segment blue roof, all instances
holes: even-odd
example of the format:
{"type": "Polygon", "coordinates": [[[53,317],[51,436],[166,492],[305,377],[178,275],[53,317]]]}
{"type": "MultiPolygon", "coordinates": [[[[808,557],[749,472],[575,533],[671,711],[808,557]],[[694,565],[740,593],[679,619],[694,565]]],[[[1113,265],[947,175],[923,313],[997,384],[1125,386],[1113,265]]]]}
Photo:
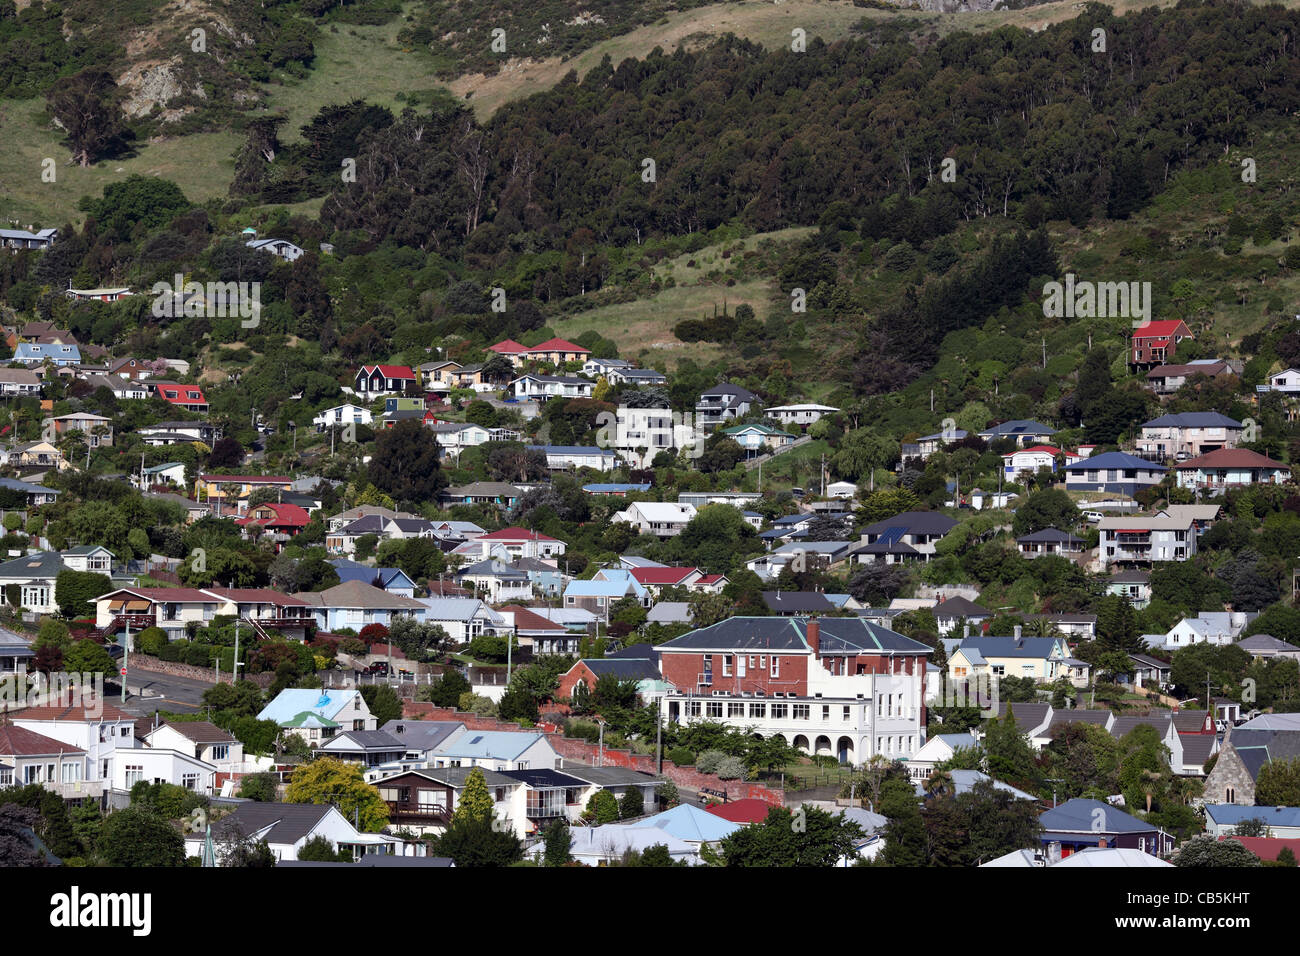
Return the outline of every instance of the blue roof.
{"type": "Polygon", "coordinates": [[[512,761],[543,738],[540,733],[530,733],[503,731],[486,731],[468,730],[447,745],[440,746],[436,751],[439,756],[473,758],[504,759],[512,761]]]}
{"type": "Polygon", "coordinates": [[[1055,434],[1055,429],[1034,420],[1013,420],[986,429],[979,434],[983,436],[997,437],[1028,434],[1039,434],[1048,435],[1055,434]]]}
{"type": "Polygon", "coordinates": [[[1300,807],[1244,806],[1240,805],[1208,804],[1204,808],[1207,816],[1219,825],[1234,826],[1249,820],[1258,820],[1267,826],[1280,827],[1300,827],[1300,807]]]}
{"type": "Polygon", "coordinates": [[[584,491],[597,494],[605,493],[634,492],[647,492],[651,487],[651,483],[591,483],[583,486],[584,491]]]}
{"type": "Polygon", "coordinates": [[[1134,469],[1158,471],[1167,471],[1165,466],[1132,455],[1115,451],[1092,456],[1066,466],[1067,471],[1079,471],[1113,469],[1134,469]]]}
{"type": "Polygon", "coordinates": [[[62,493],[61,491],[45,487],[41,485],[10,478],[0,478],[0,487],[7,490],[20,491],[31,493],[41,493],[57,495],[62,493]]]}
{"type": "Polygon", "coordinates": [[[540,450],[548,454],[589,455],[607,457],[614,457],[614,452],[595,446],[565,446],[543,445],[527,445],[528,450],[540,450]]]}
{"type": "Polygon", "coordinates": [[[51,359],[61,361],[80,363],[81,358],[78,346],[74,345],[43,344],[33,343],[19,343],[15,349],[13,359],[14,361],[51,359]]]}
{"type": "Polygon", "coordinates": [[[960,648],[964,651],[976,650],[985,658],[998,657],[1047,659],[1054,648],[1064,643],[1064,638],[1039,637],[988,636],[973,636],[963,639],[960,648]]]}
{"type": "Polygon", "coordinates": [[[674,808],[629,824],[628,828],[656,828],[682,840],[693,843],[712,842],[721,840],[740,829],[741,825],[733,823],[699,808],[686,804],[681,804],[674,808]]]}
{"type": "Polygon", "coordinates": [[[380,579],[383,589],[395,586],[402,588],[414,588],[415,584],[400,568],[375,568],[362,565],[350,566],[336,566],[336,571],[342,584],[351,581],[360,581],[366,584],[371,584],[376,578],[380,579]]]}
{"type": "Polygon", "coordinates": [[[1041,814],[1039,820],[1046,831],[1073,833],[1083,832],[1097,836],[1109,833],[1148,833],[1158,830],[1156,826],[1142,821],[1104,802],[1085,798],[1075,798],[1041,814]]]}
{"type": "Polygon", "coordinates": [[[610,569],[603,572],[609,580],[573,580],[565,587],[564,596],[623,597],[630,592],[641,598],[646,594],[645,588],[631,576],[629,572],[610,569]]]}
{"type": "Polygon", "coordinates": [[[285,689],[257,715],[257,720],[270,720],[280,724],[286,723],[306,710],[331,720],[345,708],[350,706],[359,694],[358,690],[328,689],[285,689]]]}

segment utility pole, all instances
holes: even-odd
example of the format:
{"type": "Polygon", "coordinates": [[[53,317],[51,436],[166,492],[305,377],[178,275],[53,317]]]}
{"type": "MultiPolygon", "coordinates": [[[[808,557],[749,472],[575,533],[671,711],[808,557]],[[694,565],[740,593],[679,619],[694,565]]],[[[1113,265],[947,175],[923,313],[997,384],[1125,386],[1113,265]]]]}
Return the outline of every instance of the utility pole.
{"type": "Polygon", "coordinates": [[[127,660],[129,652],[130,638],[130,625],[128,620],[124,628],[122,664],[120,676],[121,680],[120,693],[120,698],[121,702],[126,702],[126,694],[127,660]]]}
{"type": "Polygon", "coordinates": [[[241,619],[237,615],[235,625],[235,649],[232,664],[232,686],[238,682],[239,653],[240,633],[240,623],[241,619]]]}
{"type": "Polygon", "coordinates": [[[1046,368],[1047,360],[1045,346],[1045,336],[1042,339],[1042,366],[1044,370],[1046,368]]]}

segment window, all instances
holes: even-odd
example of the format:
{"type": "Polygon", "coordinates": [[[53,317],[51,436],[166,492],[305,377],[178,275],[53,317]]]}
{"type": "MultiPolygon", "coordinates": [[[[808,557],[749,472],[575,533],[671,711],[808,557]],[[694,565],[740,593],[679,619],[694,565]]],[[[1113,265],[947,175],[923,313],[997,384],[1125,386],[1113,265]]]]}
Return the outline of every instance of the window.
{"type": "Polygon", "coordinates": [[[749,718],[764,718],[766,715],[766,703],[751,703],[749,706],[749,718]]]}
{"type": "Polygon", "coordinates": [[[701,710],[701,706],[699,701],[688,701],[686,704],[686,715],[689,717],[696,717],[700,716],[701,710]]]}
{"type": "Polygon", "coordinates": [[[125,783],[126,789],[130,789],[137,783],[143,780],[143,765],[126,765],[125,770],[125,783]]]}
{"type": "Polygon", "coordinates": [[[842,718],[845,722],[851,720],[851,707],[848,705],[844,705],[842,709],[842,718]]]}
{"type": "Polygon", "coordinates": [[[6,787],[12,785],[13,781],[13,770],[5,768],[7,769],[0,769],[0,787],[6,787]]]}
{"type": "Polygon", "coordinates": [[[788,714],[788,706],[785,704],[781,704],[773,703],[771,706],[771,715],[774,720],[786,719],[788,714]]]}
{"type": "Polygon", "coordinates": [[[228,759],[229,751],[229,745],[213,745],[211,757],[214,760],[223,760],[228,759]]]}
{"type": "Polygon", "coordinates": [[[732,676],[732,655],[723,655],[722,660],[722,672],[724,677],[728,677],[732,676]]]}
{"type": "Polygon", "coordinates": [[[1235,804],[1235,788],[1231,787],[1227,787],[1225,790],[1225,802],[1229,804],[1235,804]]]}
{"type": "Polygon", "coordinates": [[[743,703],[728,703],[727,708],[727,716],[730,718],[743,718],[745,708],[743,703]]]}
{"type": "Polygon", "coordinates": [[[81,780],[80,765],[75,762],[63,762],[61,768],[61,782],[66,783],[72,783],[81,780]]]}
{"type": "Polygon", "coordinates": [[[774,679],[780,676],[780,658],[773,656],[772,658],[771,675],[774,679]]]}
{"type": "Polygon", "coordinates": [[[418,792],[418,805],[421,810],[427,812],[446,812],[446,791],[422,788],[418,792]]]}
{"type": "Polygon", "coordinates": [[[801,720],[807,720],[810,716],[810,705],[806,704],[794,704],[792,710],[792,719],[801,720]]]}
{"type": "Polygon", "coordinates": [[[746,676],[747,672],[746,665],[746,657],[742,655],[737,658],[737,676],[742,678],[746,676]]]}
{"type": "Polygon", "coordinates": [[[363,731],[365,728],[365,721],[361,719],[353,720],[352,730],[357,731],[363,731]]]}
{"type": "Polygon", "coordinates": [[[994,676],[998,676],[1000,677],[1005,675],[1005,665],[993,665],[991,669],[994,676]]]}
{"type": "Polygon", "coordinates": [[[723,713],[723,706],[721,701],[711,701],[707,703],[706,710],[708,718],[721,718],[723,713]]]}
{"type": "Polygon", "coordinates": [[[830,720],[830,705],[822,705],[822,720],[830,720]]]}
{"type": "Polygon", "coordinates": [[[191,790],[197,790],[199,781],[199,773],[188,773],[182,775],[181,785],[186,789],[191,790]]]}

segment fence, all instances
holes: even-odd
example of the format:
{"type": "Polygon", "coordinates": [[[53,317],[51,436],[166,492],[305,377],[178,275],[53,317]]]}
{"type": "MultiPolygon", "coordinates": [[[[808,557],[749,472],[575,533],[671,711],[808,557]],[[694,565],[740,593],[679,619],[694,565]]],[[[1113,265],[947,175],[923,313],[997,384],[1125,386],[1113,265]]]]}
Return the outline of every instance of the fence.
{"type": "Polygon", "coordinates": [[[744,461],[743,463],[746,470],[751,470],[779,455],[812,441],[811,436],[804,435],[788,445],[781,447],[770,452],[744,461]]]}

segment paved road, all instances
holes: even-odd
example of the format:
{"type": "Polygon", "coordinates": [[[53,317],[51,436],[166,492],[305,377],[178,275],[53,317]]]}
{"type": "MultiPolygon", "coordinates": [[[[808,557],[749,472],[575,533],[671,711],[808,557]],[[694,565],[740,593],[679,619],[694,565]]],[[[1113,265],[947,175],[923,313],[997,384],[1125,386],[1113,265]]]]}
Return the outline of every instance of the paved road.
{"type": "Polygon", "coordinates": [[[136,669],[127,676],[128,696],[125,704],[120,703],[120,684],[113,681],[105,681],[105,696],[112,703],[137,716],[150,716],[157,710],[167,710],[179,713],[195,713],[201,709],[201,698],[204,691],[211,687],[212,683],[136,669]]]}

